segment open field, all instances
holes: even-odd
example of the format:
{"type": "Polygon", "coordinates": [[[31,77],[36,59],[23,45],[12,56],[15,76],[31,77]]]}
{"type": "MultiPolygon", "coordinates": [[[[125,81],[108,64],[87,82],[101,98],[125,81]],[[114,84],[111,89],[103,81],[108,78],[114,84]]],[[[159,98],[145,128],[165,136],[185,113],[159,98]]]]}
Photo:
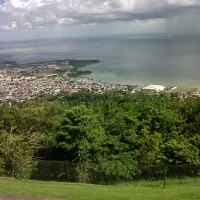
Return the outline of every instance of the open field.
{"type": "Polygon", "coordinates": [[[162,200],[191,200],[195,200],[200,199],[200,178],[190,178],[184,179],[166,180],[166,189],[163,188],[163,181],[139,181],[131,183],[115,185],[98,185],[76,184],[63,183],[49,182],[43,182],[22,180],[18,180],[5,178],[0,178],[0,200],[16,200],[23,199],[21,200],[40,199],[51,199],[58,200],[62,199],[71,200],[162,200]]]}
{"type": "Polygon", "coordinates": [[[173,91],[178,92],[184,92],[188,93],[189,92],[190,93],[194,93],[198,91],[198,88],[182,87],[178,87],[173,91]]]}

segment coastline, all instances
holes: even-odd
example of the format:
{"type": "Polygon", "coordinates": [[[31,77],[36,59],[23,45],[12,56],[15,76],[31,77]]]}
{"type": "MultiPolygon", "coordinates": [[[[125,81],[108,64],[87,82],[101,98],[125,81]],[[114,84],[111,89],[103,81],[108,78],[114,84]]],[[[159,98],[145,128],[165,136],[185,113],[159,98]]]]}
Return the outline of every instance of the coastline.
{"type": "Polygon", "coordinates": [[[200,67],[199,69],[200,58],[198,52],[200,53],[199,38],[189,37],[186,38],[182,37],[173,38],[169,37],[163,37],[149,38],[143,37],[139,39],[125,36],[121,38],[104,38],[75,40],[61,39],[57,40],[52,38],[51,42],[40,41],[36,43],[26,41],[26,45],[22,42],[12,45],[8,44],[3,46],[0,55],[1,59],[13,60],[19,63],[38,62],[38,61],[70,58],[83,60],[88,59],[99,59],[101,62],[92,66],[84,67],[79,70],[86,70],[93,72],[83,76],[85,77],[106,82],[133,85],[140,85],[144,86],[150,84],[157,84],[182,87],[200,87],[200,67]]]}
{"type": "Polygon", "coordinates": [[[83,75],[93,74],[92,73],[92,71],[88,70],[80,70],[81,68],[86,67],[90,65],[96,64],[101,62],[99,61],[101,60],[73,60],[69,59],[68,61],[70,66],[72,66],[72,68],[68,74],[68,76],[73,77],[79,77],[83,75]]]}
{"type": "MultiPolygon", "coordinates": [[[[39,62],[23,64],[19,64],[15,62],[11,61],[0,61],[0,78],[1,82],[6,81],[17,84],[21,81],[22,83],[24,80],[35,81],[43,80],[48,78],[48,80],[55,80],[55,76],[56,77],[60,78],[57,80],[68,79],[73,82],[77,82],[79,83],[84,82],[84,87],[80,87],[86,91],[93,91],[94,89],[93,87],[89,89],[85,86],[85,82],[95,85],[96,84],[102,85],[103,89],[105,85],[109,85],[113,88],[117,88],[125,92],[129,92],[133,93],[137,92],[154,93],[160,93],[162,92],[167,93],[171,93],[190,94],[198,96],[200,95],[200,91],[198,87],[179,87],[175,85],[171,86],[162,84],[140,84],[142,85],[136,84],[125,84],[113,82],[109,82],[101,80],[92,79],[87,75],[92,73],[92,71],[86,70],[81,71],[80,69],[90,65],[96,64],[100,63],[100,60],[84,60],[66,59],[63,60],[54,60],[39,62]]],[[[77,91],[77,87],[76,84],[71,86],[69,91],[77,91]]],[[[56,90],[55,94],[62,90],[54,88],[56,90]]],[[[67,85],[64,87],[68,87],[67,85]]],[[[98,90],[101,91],[101,89],[98,90]]]]}

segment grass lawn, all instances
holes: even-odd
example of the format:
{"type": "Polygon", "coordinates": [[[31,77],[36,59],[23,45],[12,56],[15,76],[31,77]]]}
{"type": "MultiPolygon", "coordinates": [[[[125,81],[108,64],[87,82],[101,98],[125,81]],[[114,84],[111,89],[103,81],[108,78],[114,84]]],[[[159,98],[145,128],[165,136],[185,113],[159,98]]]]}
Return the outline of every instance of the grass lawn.
{"type": "Polygon", "coordinates": [[[173,91],[178,92],[191,92],[192,93],[197,92],[198,88],[193,88],[183,87],[179,87],[173,91]]]}
{"type": "Polygon", "coordinates": [[[4,178],[0,178],[0,197],[5,196],[26,197],[41,198],[75,200],[187,200],[195,200],[200,199],[200,178],[175,179],[173,180],[168,179],[166,182],[166,187],[164,190],[162,181],[138,181],[131,183],[115,185],[98,185],[76,184],[63,183],[49,182],[44,182],[21,180],[12,179],[4,178]]]}

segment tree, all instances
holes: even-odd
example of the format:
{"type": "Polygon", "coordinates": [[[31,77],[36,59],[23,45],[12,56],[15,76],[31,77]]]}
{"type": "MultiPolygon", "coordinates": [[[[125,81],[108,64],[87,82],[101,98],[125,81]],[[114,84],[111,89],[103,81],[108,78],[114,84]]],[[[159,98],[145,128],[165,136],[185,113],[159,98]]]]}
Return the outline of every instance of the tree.
{"type": "Polygon", "coordinates": [[[104,128],[106,132],[107,139],[103,145],[101,156],[101,162],[99,162],[99,170],[109,175],[115,175],[123,177],[129,178],[137,172],[137,151],[136,146],[137,142],[136,137],[137,139],[136,131],[138,123],[137,114],[132,106],[128,105],[127,107],[122,104],[120,105],[110,102],[108,106],[107,116],[105,116],[106,120],[105,121],[104,128]]]}
{"type": "Polygon", "coordinates": [[[30,175],[31,170],[34,164],[33,158],[34,154],[38,149],[40,146],[41,137],[39,133],[34,133],[30,134],[26,133],[15,134],[11,132],[7,132],[6,130],[0,130],[0,157],[5,168],[4,169],[5,173],[9,176],[13,177],[24,178],[30,175]]]}
{"type": "MultiPolygon", "coordinates": [[[[165,161],[162,159],[164,155],[164,148],[163,144],[167,143],[168,141],[173,139],[177,140],[180,134],[181,135],[183,131],[184,119],[183,117],[175,108],[178,103],[177,101],[168,98],[164,96],[156,97],[152,96],[148,98],[148,97],[143,98],[143,102],[139,102],[137,106],[138,114],[138,119],[139,123],[137,131],[138,141],[139,160],[140,164],[161,164],[165,161]]],[[[166,156],[170,159],[170,153],[166,156]]]]}
{"type": "Polygon", "coordinates": [[[164,159],[166,163],[175,165],[176,164],[198,164],[200,163],[199,154],[199,149],[192,145],[187,140],[183,138],[179,138],[179,140],[172,139],[165,144],[164,145],[164,159]]]}
{"type": "Polygon", "coordinates": [[[75,106],[68,110],[66,110],[62,118],[58,127],[57,128],[57,132],[54,137],[55,137],[55,144],[58,148],[65,149],[68,157],[72,161],[77,163],[76,168],[80,177],[84,173],[88,172],[92,166],[93,163],[98,162],[97,156],[99,149],[106,138],[104,130],[101,126],[101,120],[98,115],[94,114],[93,109],[87,108],[84,104],[79,106],[75,106]]]}

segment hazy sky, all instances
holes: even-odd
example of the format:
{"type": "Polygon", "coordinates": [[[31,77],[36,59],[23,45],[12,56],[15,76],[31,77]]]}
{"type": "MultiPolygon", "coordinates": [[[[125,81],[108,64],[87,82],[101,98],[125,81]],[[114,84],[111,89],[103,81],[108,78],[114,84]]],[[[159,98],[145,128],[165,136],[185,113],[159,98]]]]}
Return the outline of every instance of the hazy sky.
{"type": "Polygon", "coordinates": [[[8,40],[41,38],[58,37],[94,36],[99,35],[124,34],[133,34],[160,33],[184,35],[189,34],[200,34],[200,0],[0,0],[0,41],[8,40]]]}

